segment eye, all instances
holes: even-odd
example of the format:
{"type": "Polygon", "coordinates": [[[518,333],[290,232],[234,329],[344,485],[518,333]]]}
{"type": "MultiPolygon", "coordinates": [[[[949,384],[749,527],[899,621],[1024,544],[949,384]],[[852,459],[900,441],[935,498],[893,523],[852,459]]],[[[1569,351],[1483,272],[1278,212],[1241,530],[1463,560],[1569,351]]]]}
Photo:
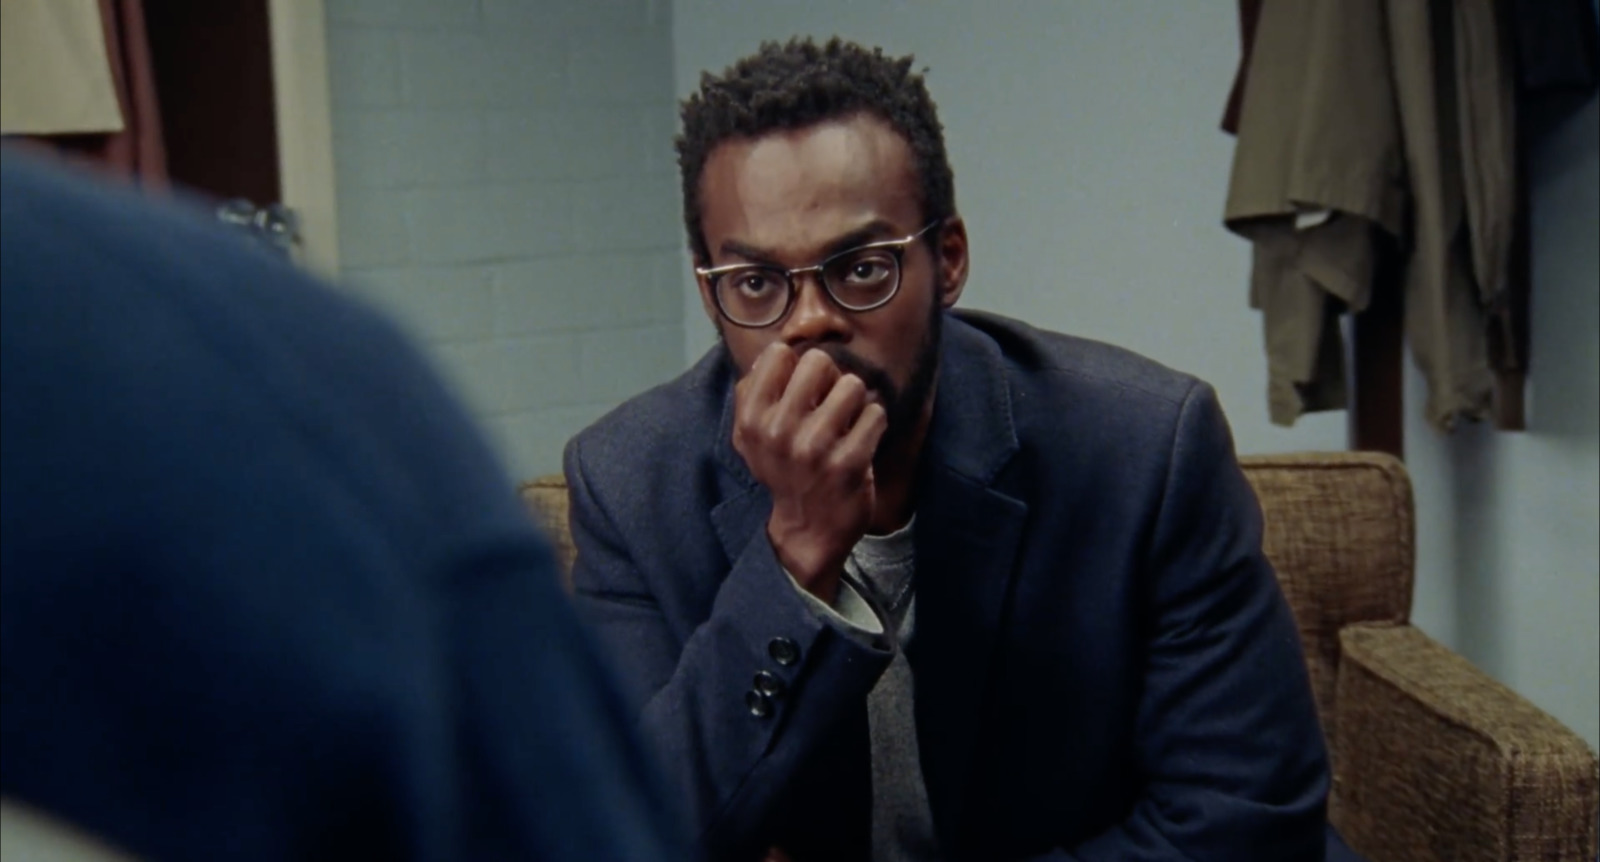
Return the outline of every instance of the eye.
{"type": "Polygon", "coordinates": [[[885,268],[881,263],[874,261],[866,261],[855,263],[850,273],[850,277],[856,280],[867,281],[875,280],[883,276],[885,268]]]}
{"type": "Polygon", "coordinates": [[[875,252],[864,254],[846,261],[840,269],[841,279],[844,284],[854,287],[878,285],[891,279],[895,270],[895,262],[893,256],[875,252]]]}
{"type": "Polygon", "coordinates": [[[781,292],[784,288],[782,280],[770,272],[752,269],[728,273],[725,279],[725,284],[743,298],[752,299],[764,298],[774,293],[781,292]]]}

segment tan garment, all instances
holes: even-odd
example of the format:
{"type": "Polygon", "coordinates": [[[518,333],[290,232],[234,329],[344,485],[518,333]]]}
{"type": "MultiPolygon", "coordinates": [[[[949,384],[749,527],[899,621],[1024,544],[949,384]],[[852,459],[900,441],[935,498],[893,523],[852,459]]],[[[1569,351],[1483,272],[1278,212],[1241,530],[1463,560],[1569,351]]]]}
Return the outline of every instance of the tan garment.
{"type": "Polygon", "coordinates": [[[0,134],[77,134],[121,131],[125,126],[115,90],[98,0],[0,0],[0,134]]]}
{"type": "Polygon", "coordinates": [[[1446,428],[1459,417],[1481,418],[1490,406],[1494,386],[1486,358],[1487,310],[1505,288],[1514,204],[1512,78],[1492,0],[1280,0],[1260,5],[1238,113],[1238,137],[1225,215],[1226,225],[1255,244],[1251,301],[1263,314],[1269,366],[1269,401],[1273,422],[1288,425],[1304,412],[1344,407],[1345,389],[1338,311],[1365,309],[1374,284],[1390,283],[1375,269],[1389,260],[1402,267],[1407,339],[1429,385],[1428,418],[1446,428]]]}
{"type": "MultiPolygon", "coordinates": [[[[12,141],[137,182],[145,192],[166,189],[168,180],[167,159],[152,57],[141,0],[72,0],[46,14],[33,9],[45,0],[0,0],[6,14],[6,25],[33,17],[32,27],[54,28],[55,37],[39,36],[45,44],[70,28],[74,44],[87,41],[87,23],[97,26],[100,63],[108,68],[113,105],[118,117],[111,131],[71,131],[71,124],[42,122],[43,116],[33,115],[29,126],[57,130],[8,136],[12,141]],[[96,12],[91,16],[83,12],[82,6],[91,4],[96,12]],[[62,11],[69,7],[78,11],[69,16],[62,11]]],[[[94,50],[81,46],[48,60],[41,58],[37,46],[13,55],[8,46],[28,32],[27,27],[5,33],[7,81],[12,81],[13,64],[27,68],[27,74],[14,76],[30,99],[46,104],[83,83],[74,77],[94,68],[94,50]]],[[[50,110],[60,111],[63,101],[50,110]]],[[[16,90],[6,90],[8,99],[16,90]]]]}

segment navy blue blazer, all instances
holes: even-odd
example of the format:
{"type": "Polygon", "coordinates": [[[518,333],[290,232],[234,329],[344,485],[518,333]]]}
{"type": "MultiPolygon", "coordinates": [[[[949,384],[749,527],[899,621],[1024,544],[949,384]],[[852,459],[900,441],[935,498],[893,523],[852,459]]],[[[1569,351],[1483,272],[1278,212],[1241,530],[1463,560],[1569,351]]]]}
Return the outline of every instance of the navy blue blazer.
{"type": "Polygon", "coordinates": [[[8,152],[0,163],[0,321],[4,360],[0,367],[0,558],[3,562],[0,791],[146,860],[628,860],[680,858],[684,843],[657,790],[621,699],[561,592],[552,557],[481,436],[415,350],[384,320],[211,223],[44,170],[8,152]]]}
{"type": "MultiPolygon", "coordinates": [[[[1228,427],[1211,387],[1128,352],[983,313],[947,314],[940,380],[915,513],[917,632],[906,652],[914,675],[918,744],[937,834],[949,858],[980,860],[1315,860],[1323,858],[1328,763],[1296,630],[1262,546],[1260,508],[1235,459],[1228,427]]],[[[630,401],[576,437],[567,448],[577,601],[622,670],[645,736],[657,749],[710,859],[750,859],[775,843],[799,860],[865,859],[868,849],[870,797],[865,698],[891,656],[846,635],[808,607],[780,569],[764,530],[771,500],[730,445],[732,370],[719,347],[681,377],[630,401]],[[755,715],[745,702],[758,671],[777,673],[786,688],[770,715],[755,715]]]]}

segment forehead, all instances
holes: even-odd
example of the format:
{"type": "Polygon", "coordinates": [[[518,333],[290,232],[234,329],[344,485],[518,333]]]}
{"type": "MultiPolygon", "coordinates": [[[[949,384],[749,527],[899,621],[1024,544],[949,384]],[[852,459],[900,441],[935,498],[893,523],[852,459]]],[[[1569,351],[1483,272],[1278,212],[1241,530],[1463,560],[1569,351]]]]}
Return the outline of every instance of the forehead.
{"type": "Polygon", "coordinates": [[[887,123],[866,113],[798,129],[725,142],[711,152],[701,178],[701,219],[705,237],[714,257],[723,241],[732,240],[787,257],[814,254],[831,241],[873,221],[886,222],[908,232],[915,229],[920,210],[913,155],[906,140],[887,123]]]}

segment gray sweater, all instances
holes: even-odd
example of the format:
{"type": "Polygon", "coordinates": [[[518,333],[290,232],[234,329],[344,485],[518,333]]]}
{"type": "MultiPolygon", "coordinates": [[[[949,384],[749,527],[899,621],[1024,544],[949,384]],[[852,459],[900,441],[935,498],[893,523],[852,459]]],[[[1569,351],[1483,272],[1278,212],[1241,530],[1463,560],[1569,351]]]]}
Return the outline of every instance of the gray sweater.
{"type": "Polygon", "coordinates": [[[936,862],[940,857],[920,763],[914,715],[914,681],[902,648],[914,635],[915,619],[913,521],[900,530],[884,536],[865,536],[852,551],[836,603],[832,607],[801,590],[818,611],[846,627],[855,636],[876,639],[888,632],[887,640],[896,655],[868,695],[872,785],[872,859],[876,862],[936,862]]]}

